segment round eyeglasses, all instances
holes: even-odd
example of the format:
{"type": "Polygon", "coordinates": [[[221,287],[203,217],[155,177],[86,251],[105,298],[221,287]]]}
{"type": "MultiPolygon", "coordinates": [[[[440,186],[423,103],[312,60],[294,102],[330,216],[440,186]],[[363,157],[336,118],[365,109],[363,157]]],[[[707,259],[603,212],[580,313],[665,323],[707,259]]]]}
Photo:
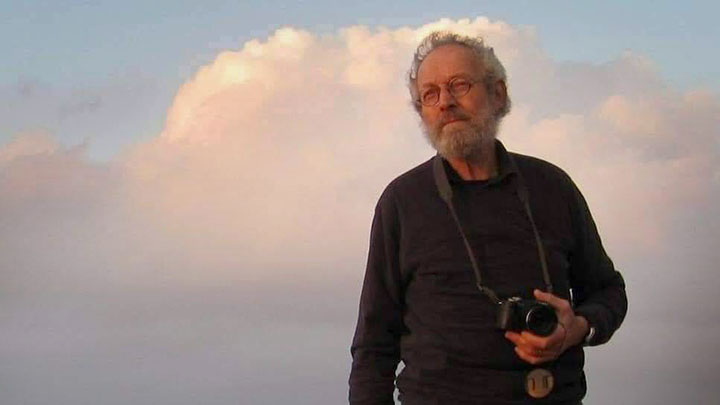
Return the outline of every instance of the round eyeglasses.
{"type": "MultiPolygon", "coordinates": [[[[445,86],[449,93],[456,99],[460,98],[468,93],[474,84],[479,81],[473,81],[463,78],[452,78],[445,86]]],[[[424,106],[434,106],[439,102],[441,91],[440,86],[432,85],[421,92],[418,102],[424,106]]]]}

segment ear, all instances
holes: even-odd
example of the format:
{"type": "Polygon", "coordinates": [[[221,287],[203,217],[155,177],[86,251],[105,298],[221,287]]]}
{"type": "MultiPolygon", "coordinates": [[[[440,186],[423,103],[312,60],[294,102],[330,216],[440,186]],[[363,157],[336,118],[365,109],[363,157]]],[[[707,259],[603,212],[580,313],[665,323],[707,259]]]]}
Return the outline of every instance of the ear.
{"type": "Polygon", "coordinates": [[[497,80],[492,87],[493,97],[494,102],[496,111],[500,110],[502,108],[507,104],[507,100],[508,96],[505,81],[501,80],[497,80]]]}

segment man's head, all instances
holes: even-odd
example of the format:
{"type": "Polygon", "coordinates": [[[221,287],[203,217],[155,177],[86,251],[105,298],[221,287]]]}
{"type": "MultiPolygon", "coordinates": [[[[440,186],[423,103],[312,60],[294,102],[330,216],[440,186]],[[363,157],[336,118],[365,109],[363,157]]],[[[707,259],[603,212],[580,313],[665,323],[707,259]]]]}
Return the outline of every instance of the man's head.
{"type": "Polygon", "coordinates": [[[491,150],[500,120],[510,111],[510,101],[507,95],[505,70],[490,48],[484,45],[482,40],[445,32],[433,32],[422,41],[416,51],[408,77],[408,83],[413,103],[421,118],[426,135],[433,146],[444,157],[475,161],[482,159],[483,154],[491,150]]]}

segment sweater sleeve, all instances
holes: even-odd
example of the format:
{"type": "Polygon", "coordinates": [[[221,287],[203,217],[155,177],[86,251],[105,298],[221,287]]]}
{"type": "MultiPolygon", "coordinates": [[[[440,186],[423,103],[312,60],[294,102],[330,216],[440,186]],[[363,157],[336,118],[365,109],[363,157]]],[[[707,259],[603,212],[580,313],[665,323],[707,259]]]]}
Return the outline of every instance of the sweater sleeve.
{"type": "Polygon", "coordinates": [[[573,230],[576,243],[570,258],[570,279],[576,299],[576,314],[581,315],[587,319],[590,325],[595,327],[595,334],[590,344],[597,345],[607,342],[621,324],[627,312],[627,300],[624,281],[622,276],[614,267],[613,263],[606,253],[604,249],[594,221],[584,198],[576,186],[572,184],[571,210],[573,221],[573,230]]]}
{"type": "Polygon", "coordinates": [[[395,372],[400,359],[400,337],[403,332],[401,279],[399,265],[399,240],[400,234],[397,208],[386,190],[377,205],[371,231],[368,259],[360,301],[357,325],[351,348],[351,354],[353,359],[349,382],[349,404],[394,404],[393,396],[394,390],[395,372]]]}

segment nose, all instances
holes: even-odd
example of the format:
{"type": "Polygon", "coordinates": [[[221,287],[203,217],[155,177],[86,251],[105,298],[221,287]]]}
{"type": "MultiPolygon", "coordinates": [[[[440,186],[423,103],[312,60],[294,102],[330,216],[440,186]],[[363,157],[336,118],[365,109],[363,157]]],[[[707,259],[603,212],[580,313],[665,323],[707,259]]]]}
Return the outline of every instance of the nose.
{"type": "Polygon", "coordinates": [[[457,102],[456,98],[452,95],[447,86],[441,86],[440,91],[439,98],[437,106],[442,110],[444,110],[455,106],[457,102]]]}

